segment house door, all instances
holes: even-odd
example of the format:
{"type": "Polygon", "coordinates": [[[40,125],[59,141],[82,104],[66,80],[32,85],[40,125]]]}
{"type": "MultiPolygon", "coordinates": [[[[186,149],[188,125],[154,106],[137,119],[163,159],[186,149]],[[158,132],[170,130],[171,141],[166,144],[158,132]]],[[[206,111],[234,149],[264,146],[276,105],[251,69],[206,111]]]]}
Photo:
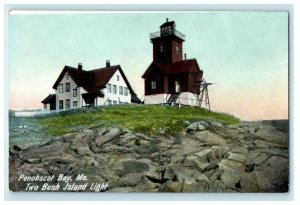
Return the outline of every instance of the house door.
{"type": "Polygon", "coordinates": [[[176,80],[175,83],[175,91],[176,93],[180,93],[180,86],[179,81],[176,80]]]}

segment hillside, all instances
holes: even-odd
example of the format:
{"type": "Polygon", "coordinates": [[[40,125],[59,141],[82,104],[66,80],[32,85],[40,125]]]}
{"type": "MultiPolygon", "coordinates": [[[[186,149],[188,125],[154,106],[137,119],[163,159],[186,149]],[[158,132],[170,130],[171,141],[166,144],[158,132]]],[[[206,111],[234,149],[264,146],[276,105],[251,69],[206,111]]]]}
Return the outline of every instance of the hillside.
{"type": "MultiPolygon", "coordinates": [[[[27,182],[18,180],[21,174],[28,176],[55,176],[48,184],[53,186],[52,191],[71,191],[63,189],[69,185],[66,180],[59,181],[59,175],[72,179],[75,187],[87,185],[89,189],[70,190],[74,191],[139,192],[287,192],[289,184],[288,125],[288,120],[275,121],[241,122],[236,118],[226,114],[209,112],[203,109],[154,106],[121,106],[104,109],[89,109],[68,112],[36,119],[12,118],[10,125],[10,190],[15,191],[26,191],[27,182]],[[107,183],[107,187],[102,190],[91,189],[96,184],[107,183]],[[76,177],[82,174],[86,176],[86,180],[76,181],[76,177]],[[29,141],[23,136],[35,136],[29,141]],[[59,184],[58,190],[53,188],[59,184]],[[21,132],[26,135],[20,136],[21,132]]],[[[40,188],[36,191],[42,191],[43,182],[34,182],[40,188]]]]}
{"type": "Polygon", "coordinates": [[[100,108],[95,108],[67,111],[63,112],[57,115],[43,117],[37,120],[42,127],[46,127],[46,132],[53,135],[58,135],[68,133],[86,127],[99,127],[109,124],[117,126],[128,131],[141,132],[148,134],[163,134],[176,133],[183,130],[188,123],[201,120],[211,120],[225,124],[238,124],[240,120],[233,116],[223,113],[218,113],[206,110],[206,109],[195,107],[181,107],[183,108],[155,105],[124,105],[120,106],[115,106],[100,108]]]}

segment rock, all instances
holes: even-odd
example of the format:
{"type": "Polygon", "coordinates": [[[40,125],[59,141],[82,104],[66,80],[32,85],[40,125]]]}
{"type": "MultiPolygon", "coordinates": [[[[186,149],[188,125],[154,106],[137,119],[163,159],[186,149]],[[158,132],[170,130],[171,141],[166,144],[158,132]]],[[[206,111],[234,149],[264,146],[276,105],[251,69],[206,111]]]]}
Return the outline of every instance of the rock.
{"type": "Polygon", "coordinates": [[[191,192],[205,192],[208,188],[208,183],[204,181],[199,181],[201,182],[196,182],[192,184],[187,184],[183,183],[182,185],[181,192],[186,192],[184,193],[191,192]]]}
{"type": "Polygon", "coordinates": [[[130,160],[131,161],[126,161],[122,162],[122,163],[124,170],[125,173],[138,173],[146,171],[149,171],[149,165],[146,163],[140,161],[130,160]]]}
{"type": "Polygon", "coordinates": [[[235,161],[224,159],[223,159],[218,163],[219,169],[220,170],[221,170],[235,174],[234,173],[244,172],[245,168],[245,165],[243,163],[235,161]]]}
{"type": "Polygon", "coordinates": [[[242,154],[237,154],[230,152],[228,152],[229,155],[227,159],[240,162],[245,163],[246,161],[246,156],[242,154]]]}
{"type": "Polygon", "coordinates": [[[27,162],[31,164],[36,164],[41,162],[41,159],[39,158],[28,158],[30,159],[26,159],[25,162],[27,162]]]}
{"type": "Polygon", "coordinates": [[[21,145],[17,144],[13,146],[14,149],[20,151],[22,151],[26,149],[27,148],[25,148],[21,145]]]}
{"type": "Polygon", "coordinates": [[[208,188],[207,192],[217,193],[222,192],[226,189],[226,186],[219,180],[217,180],[213,182],[208,184],[208,188]]]}
{"type": "Polygon", "coordinates": [[[230,188],[241,188],[239,184],[240,180],[241,177],[239,173],[235,173],[227,170],[223,170],[225,171],[221,174],[221,179],[224,184],[225,185],[230,188]]]}
{"type": "Polygon", "coordinates": [[[270,156],[271,155],[263,153],[261,154],[253,160],[253,162],[255,165],[259,165],[266,161],[270,156]]]}
{"type": "Polygon", "coordinates": [[[206,122],[202,122],[202,121],[200,122],[194,122],[187,127],[186,132],[189,133],[195,131],[201,131],[206,130],[206,127],[202,124],[206,124],[206,122]]]}
{"type": "Polygon", "coordinates": [[[195,181],[194,175],[199,171],[195,169],[190,169],[177,165],[175,165],[171,167],[173,169],[176,176],[176,180],[175,181],[183,182],[187,184],[191,184],[196,182],[195,181]]]}
{"type": "Polygon", "coordinates": [[[168,181],[162,185],[159,190],[159,192],[182,192],[182,184],[184,183],[180,182],[168,181]]]}
{"type": "Polygon", "coordinates": [[[54,162],[60,164],[70,164],[75,162],[76,160],[72,155],[65,153],[61,154],[63,155],[51,156],[50,156],[42,158],[42,162],[48,161],[50,162],[54,162]]]}
{"type": "Polygon", "coordinates": [[[225,147],[228,147],[228,145],[224,139],[211,132],[207,130],[200,132],[196,132],[193,137],[196,139],[202,141],[200,142],[205,142],[211,145],[217,145],[225,147]]]}
{"type": "Polygon", "coordinates": [[[136,140],[137,138],[138,137],[134,134],[130,133],[126,133],[125,135],[121,135],[118,144],[122,146],[125,146],[129,143],[136,140]]]}
{"type": "Polygon", "coordinates": [[[205,172],[206,176],[208,176],[210,181],[214,181],[222,179],[221,178],[221,174],[225,171],[217,169],[212,169],[214,170],[210,170],[207,172],[205,172]]]}
{"type": "Polygon", "coordinates": [[[89,145],[92,141],[94,138],[94,132],[91,130],[90,130],[79,134],[74,137],[71,143],[71,149],[72,149],[79,155],[83,155],[92,153],[89,147],[89,145]]]}
{"type": "Polygon", "coordinates": [[[121,135],[122,131],[118,128],[111,128],[109,132],[104,135],[97,134],[96,138],[95,143],[97,146],[100,146],[107,143],[111,141],[120,135],[121,135]]]}
{"type": "Polygon", "coordinates": [[[232,153],[247,154],[248,153],[248,149],[244,147],[242,147],[238,146],[240,147],[235,147],[230,150],[232,153]]]}
{"type": "Polygon", "coordinates": [[[208,162],[208,153],[209,153],[214,149],[212,148],[207,148],[209,149],[205,149],[199,152],[195,153],[194,153],[198,158],[199,161],[204,162],[208,162]]]}
{"type": "Polygon", "coordinates": [[[215,146],[213,148],[212,146],[212,151],[208,153],[207,158],[207,160],[211,163],[215,163],[219,162],[222,158],[224,158],[227,153],[227,150],[229,149],[226,148],[215,146]]]}
{"type": "Polygon", "coordinates": [[[142,174],[132,173],[133,174],[129,174],[124,176],[123,177],[116,180],[117,182],[117,186],[120,187],[131,187],[136,185],[141,182],[142,174]]]}
{"type": "Polygon", "coordinates": [[[255,193],[260,191],[259,185],[258,185],[256,177],[254,172],[250,172],[252,173],[245,173],[241,176],[240,187],[241,185],[241,190],[244,192],[253,192],[251,193],[255,192],[255,193]]]}
{"type": "Polygon", "coordinates": [[[191,167],[192,168],[197,169],[201,172],[203,172],[206,168],[210,166],[210,163],[206,162],[201,162],[197,156],[189,156],[184,160],[183,165],[183,166],[187,167],[191,167]]]}
{"type": "Polygon", "coordinates": [[[271,156],[271,157],[267,159],[267,161],[262,164],[261,165],[260,169],[258,168],[254,170],[258,171],[268,178],[268,179],[274,187],[277,187],[272,190],[278,192],[286,191],[288,190],[289,182],[288,184],[289,178],[289,163],[288,159],[278,156],[271,156]]]}
{"type": "Polygon", "coordinates": [[[174,163],[182,163],[185,159],[185,157],[180,155],[176,155],[171,157],[171,162],[174,163]]]}
{"type": "Polygon", "coordinates": [[[282,148],[282,145],[277,144],[269,142],[267,142],[263,140],[256,140],[253,142],[256,147],[259,148],[268,149],[272,148],[270,149],[276,148],[274,149],[278,148],[282,148]]]}
{"type": "Polygon", "coordinates": [[[199,182],[204,181],[208,183],[210,182],[210,181],[205,174],[201,174],[197,173],[195,177],[197,182],[198,180],[199,182]]]}
{"type": "MultiPolygon", "coordinates": [[[[18,181],[19,175],[22,173],[29,176],[38,174],[42,175],[61,174],[74,177],[82,173],[86,175],[89,183],[94,182],[108,182],[109,186],[108,192],[287,192],[289,188],[289,149],[284,143],[288,142],[288,135],[285,131],[287,126],[275,125],[270,122],[243,122],[239,125],[227,126],[209,121],[201,121],[188,125],[194,128],[188,133],[182,132],[177,134],[150,136],[140,133],[124,132],[118,128],[105,127],[99,128],[84,127],[77,131],[60,136],[23,144],[20,138],[16,139],[19,145],[10,141],[9,154],[9,167],[10,179],[9,186],[12,191],[22,191],[26,188],[26,184],[18,181]]],[[[19,131],[15,124],[13,128],[17,130],[21,134],[25,129],[19,131]]],[[[30,124],[30,129],[26,128],[26,132],[32,129],[30,124]]],[[[22,126],[27,123],[17,124],[22,126]]]]}
{"type": "Polygon", "coordinates": [[[141,180],[139,182],[135,187],[135,189],[139,191],[140,192],[157,192],[161,185],[162,184],[156,183],[155,183],[149,180],[147,177],[143,176],[142,176],[141,180]]]}

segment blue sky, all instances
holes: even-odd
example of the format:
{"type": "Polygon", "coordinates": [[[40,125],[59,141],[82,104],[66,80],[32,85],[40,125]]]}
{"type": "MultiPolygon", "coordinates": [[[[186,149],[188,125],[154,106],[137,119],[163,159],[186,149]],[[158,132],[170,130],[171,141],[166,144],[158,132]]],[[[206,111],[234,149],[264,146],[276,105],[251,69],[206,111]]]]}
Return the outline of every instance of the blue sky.
{"type": "Polygon", "coordinates": [[[83,63],[83,69],[89,70],[105,66],[105,62],[108,58],[113,65],[120,64],[139,97],[143,96],[143,81],[141,76],[152,61],[152,45],[149,39],[149,33],[158,31],[161,24],[168,18],[175,21],[177,30],[185,34],[186,38],[183,48],[188,58],[196,58],[203,72],[206,81],[217,83],[210,87],[209,91],[212,109],[217,111],[230,113],[247,120],[288,118],[288,13],[284,12],[217,12],[127,13],[70,14],[29,14],[9,15],[9,76],[10,98],[9,107],[13,109],[26,108],[42,108],[40,101],[46,97],[50,92],[54,93],[52,86],[65,65],[75,66],[79,63],[83,63]]]}

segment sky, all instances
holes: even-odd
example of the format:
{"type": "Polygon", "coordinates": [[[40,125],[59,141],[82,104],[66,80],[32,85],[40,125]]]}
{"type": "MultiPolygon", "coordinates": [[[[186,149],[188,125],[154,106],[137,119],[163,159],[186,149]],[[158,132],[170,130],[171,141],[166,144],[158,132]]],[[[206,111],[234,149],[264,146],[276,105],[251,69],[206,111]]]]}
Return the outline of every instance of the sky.
{"type": "Polygon", "coordinates": [[[82,63],[84,70],[91,70],[105,66],[105,61],[110,59],[111,65],[120,65],[136,93],[141,98],[144,94],[144,85],[142,75],[152,61],[152,45],[149,38],[149,34],[159,30],[159,26],[168,19],[176,22],[176,29],[186,35],[186,39],[183,45],[183,52],[187,54],[187,58],[196,58],[207,82],[216,83],[209,87],[209,93],[211,109],[218,112],[225,112],[236,116],[243,120],[288,119],[288,12],[238,12],[222,11],[220,12],[177,12],[117,13],[37,14],[11,14],[9,18],[8,31],[9,36],[8,59],[9,87],[9,109],[33,109],[42,108],[41,101],[49,94],[55,91],[51,88],[65,65],[76,67],[78,63],[82,63]]]}

